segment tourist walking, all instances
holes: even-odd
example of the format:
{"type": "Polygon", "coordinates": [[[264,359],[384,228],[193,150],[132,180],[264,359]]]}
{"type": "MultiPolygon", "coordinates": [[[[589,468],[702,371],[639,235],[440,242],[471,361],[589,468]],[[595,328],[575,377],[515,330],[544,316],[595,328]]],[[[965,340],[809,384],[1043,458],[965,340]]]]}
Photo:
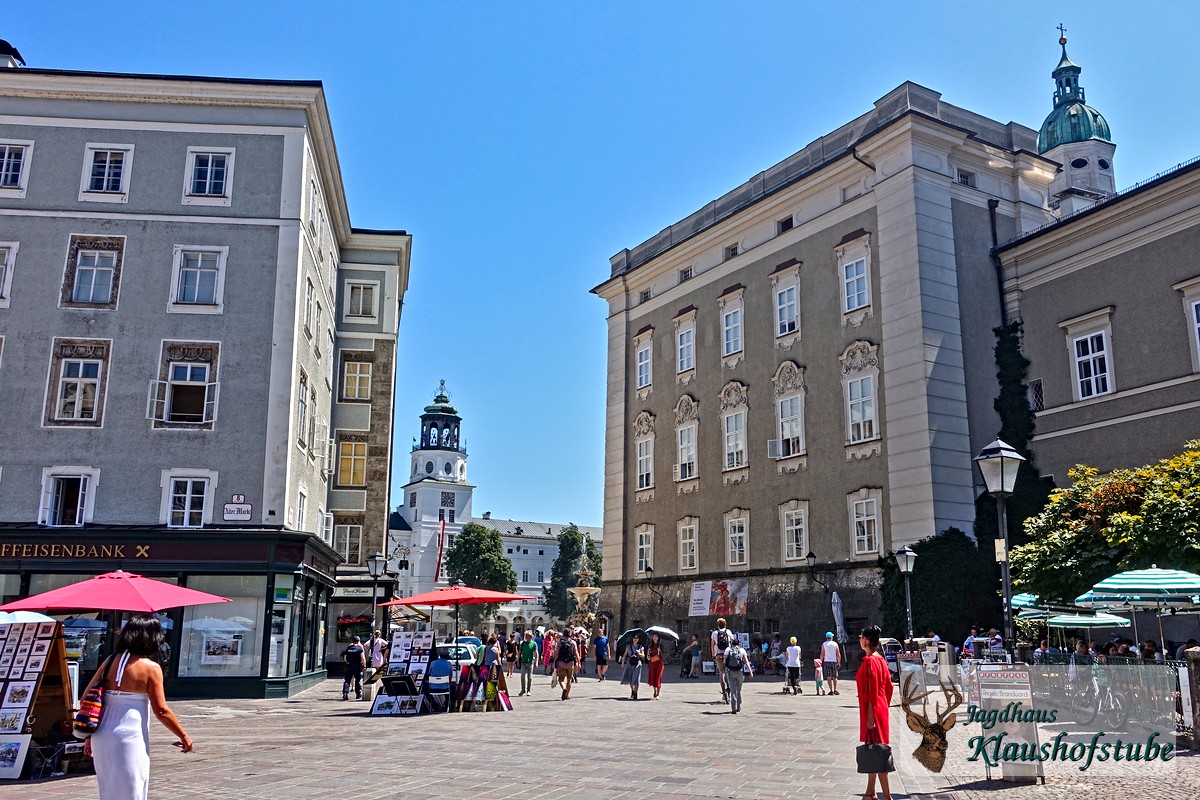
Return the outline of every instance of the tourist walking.
{"type": "Polygon", "coordinates": [[[522,696],[531,693],[532,688],[532,675],[539,654],[539,650],[531,632],[525,632],[524,640],[521,644],[519,653],[521,690],[518,696],[522,696]]]}
{"type": "Polygon", "coordinates": [[[643,662],[646,658],[646,652],[640,641],[640,634],[632,634],[631,640],[624,653],[624,669],[621,680],[621,685],[629,685],[631,692],[630,700],[637,700],[643,662]]]}
{"type": "Polygon", "coordinates": [[[359,636],[353,636],[350,645],[343,651],[342,655],[345,666],[345,672],[342,690],[342,701],[349,700],[349,694],[352,684],[357,699],[362,699],[362,678],[367,663],[366,654],[359,636]]]}
{"type": "Polygon", "coordinates": [[[735,637],[731,637],[731,642],[720,660],[724,666],[724,679],[726,684],[731,713],[736,714],[740,712],[742,705],[742,689],[745,678],[753,676],[753,670],[747,653],[742,647],[739,640],[735,637]]]}
{"type": "Polygon", "coordinates": [[[729,702],[728,693],[725,678],[724,655],[734,637],[727,628],[726,620],[722,617],[717,619],[717,628],[710,634],[710,654],[716,666],[723,702],[729,702]]]}
{"type": "Polygon", "coordinates": [[[830,686],[828,694],[833,695],[838,695],[838,673],[843,663],[842,651],[840,645],[835,641],[833,632],[827,632],[824,641],[821,646],[821,657],[825,674],[830,686]]]}
{"type": "Polygon", "coordinates": [[[653,699],[659,699],[665,665],[661,640],[659,634],[656,632],[651,634],[651,639],[646,651],[648,663],[647,683],[653,690],[653,699]]]}
{"type": "Polygon", "coordinates": [[[509,638],[505,641],[503,651],[506,668],[506,676],[512,677],[517,659],[517,653],[519,645],[516,639],[516,633],[509,633],[509,638]]]}
{"type": "Polygon", "coordinates": [[[597,633],[592,642],[597,673],[599,681],[604,681],[606,676],[608,661],[608,638],[603,628],[599,628],[597,633]]]}
{"type": "Polygon", "coordinates": [[[681,661],[681,677],[690,678],[699,678],[702,670],[701,666],[702,656],[702,647],[697,634],[692,634],[690,643],[684,651],[681,661]]]}
{"type": "Polygon", "coordinates": [[[825,693],[823,686],[823,663],[820,658],[816,658],[813,660],[814,670],[815,690],[817,695],[824,695],[825,693]]]}
{"type": "Polygon", "coordinates": [[[105,661],[87,688],[96,685],[103,689],[104,705],[98,730],[84,742],[84,753],[94,759],[100,800],[147,800],[150,765],[149,724],[151,713],[178,738],[173,744],[184,753],[193,752],[193,743],[165,701],[162,670],[155,660],[163,637],[160,621],[152,616],[138,615],[129,620],[118,635],[115,655],[105,661]]]}
{"type": "Polygon", "coordinates": [[[780,634],[775,633],[769,645],[768,658],[770,659],[771,673],[776,674],[782,671],[780,668],[784,650],[780,634]]]}
{"type": "Polygon", "coordinates": [[[793,636],[786,650],[787,687],[783,690],[787,692],[789,688],[793,695],[802,694],[801,677],[801,663],[802,652],[797,642],[797,637],[793,636]]]}
{"type": "MultiPolygon", "coordinates": [[[[556,651],[556,638],[553,631],[547,631],[543,637],[542,656],[542,662],[544,666],[544,675],[550,675],[554,672],[553,661],[553,656],[556,651]]],[[[556,676],[552,683],[552,688],[556,683],[556,676]]]]}
{"type": "Polygon", "coordinates": [[[481,680],[496,681],[501,667],[501,653],[499,639],[493,634],[487,637],[481,664],[481,680]]]}
{"type": "Polygon", "coordinates": [[[565,634],[559,639],[555,659],[556,676],[558,683],[562,688],[561,700],[569,700],[574,674],[578,661],[578,654],[577,647],[571,636],[565,634]]]}
{"type": "Polygon", "coordinates": [[[386,665],[388,657],[388,645],[386,640],[382,636],[380,630],[374,630],[372,637],[368,644],[367,651],[369,655],[369,666],[374,670],[378,670],[386,665]]]}
{"type": "MultiPolygon", "coordinates": [[[[887,663],[880,651],[880,627],[870,626],[862,631],[859,642],[866,656],[856,672],[856,681],[860,720],[860,730],[859,741],[864,744],[877,744],[890,745],[889,707],[893,692],[891,677],[887,663]]],[[[875,787],[877,777],[882,791],[882,800],[891,800],[888,771],[868,772],[867,785],[863,800],[876,800],[875,787]]]]}

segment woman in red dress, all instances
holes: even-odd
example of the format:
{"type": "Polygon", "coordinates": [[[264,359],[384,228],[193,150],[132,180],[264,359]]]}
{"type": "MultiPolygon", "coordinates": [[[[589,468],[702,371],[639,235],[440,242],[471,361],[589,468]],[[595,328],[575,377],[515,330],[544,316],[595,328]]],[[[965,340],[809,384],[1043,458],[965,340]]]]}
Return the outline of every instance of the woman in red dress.
{"type": "Polygon", "coordinates": [[[653,698],[658,700],[661,687],[665,664],[663,658],[661,641],[658,633],[652,633],[651,640],[647,650],[647,657],[649,664],[647,682],[653,689],[653,698]]]}
{"type": "MultiPolygon", "coordinates": [[[[879,626],[869,626],[860,634],[860,645],[866,654],[856,674],[856,681],[860,718],[860,742],[890,744],[889,708],[893,692],[890,671],[880,649],[881,632],[879,626]]],[[[884,800],[892,800],[887,772],[869,773],[864,800],[876,800],[875,785],[877,775],[884,800]]]]}

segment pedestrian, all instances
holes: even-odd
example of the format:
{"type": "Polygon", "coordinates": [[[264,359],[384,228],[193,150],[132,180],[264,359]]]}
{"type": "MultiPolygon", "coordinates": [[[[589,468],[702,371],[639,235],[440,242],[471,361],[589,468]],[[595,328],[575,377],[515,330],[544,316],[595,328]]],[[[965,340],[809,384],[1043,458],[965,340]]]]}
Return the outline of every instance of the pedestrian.
{"type": "Polygon", "coordinates": [[[737,637],[731,637],[731,642],[721,660],[724,665],[724,673],[731,713],[736,715],[742,709],[742,689],[745,678],[753,676],[753,672],[748,654],[742,647],[737,637]]]}
{"type": "Polygon", "coordinates": [[[561,701],[570,699],[570,693],[572,685],[574,672],[578,662],[578,652],[574,641],[570,635],[564,634],[559,640],[555,663],[557,680],[562,689],[561,701]]]}
{"type": "Polygon", "coordinates": [[[519,653],[521,690],[519,696],[523,696],[530,693],[532,689],[532,675],[539,654],[539,650],[531,632],[525,632],[524,640],[521,644],[519,653]]]}
{"type": "MultiPolygon", "coordinates": [[[[543,637],[542,656],[542,662],[544,666],[544,675],[551,675],[553,671],[553,655],[556,651],[555,644],[555,635],[553,631],[547,631],[543,637]]],[[[551,685],[553,689],[556,682],[556,677],[551,685]]]]}
{"type": "Polygon", "coordinates": [[[127,621],[118,635],[115,654],[106,660],[93,678],[87,689],[98,686],[103,690],[103,712],[97,731],[84,742],[84,754],[94,759],[100,800],[147,800],[150,765],[149,724],[151,713],[178,738],[173,744],[186,754],[193,751],[193,743],[165,701],[162,667],[155,660],[163,635],[159,619],[148,615],[138,615],[127,621]]]}
{"type": "Polygon", "coordinates": [[[362,678],[367,663],[366,654],[359,636],[353,636],[350,645],[343,651],[342,656],[345,667],[345,673],[342,690],[342,701],[349,700],[349,693],[352,683],[357,699],[362,699],[362,678]]]}
{"type": "Polygon", "coordinates": [[[971,628],[970,632],[963,642],[961,653],[962,658],[971,658],[975,655],[974,651],[975,647],[974,643],[977,636],[977,628],[971,628]]]}
{"type": "Polygon", "coordinates": [[[481,680],[494,681],[498,680],[497,673],[500,668],[501,656],[500,645],[497,636],[493,634],[488,636],[485,646],[481,666],[481,680]]]}
{"type": "Polygon", "coordinates": [[[606,676],[608,661],[608,638],[604,629],[599,628],[592,642],[597,673],[599,681],[604,681],[606,676]]]}
{"type": "Polygon", "coordinates": [[[640,641],[640,634],[632,634],[631,640],[623,655],[625,665],[621,680],[621,685],[629,685],[631,692],[631,700],[637,700],[643,662],[646,658],[646,652],[640,641]]]}
{"type": "Polygon", "coordinates": [[[665,665],[660,635],[656,632],[651,634],[650,642],[646,650],[648,665],[647,683],[653,690],[653,699],[659,699],[665,665]]]}
{"type": "Polygon", "coordinates": [[[727,627],[726,621],[723,617],[717,619],[717,628],[710,634],[710,653],[715,665],[718,676],[722,698],[723,702],[729,703],[728,692],[725,679],[724,652],[728,649],[733,638],[727,627]]]}
{"type": "Polygon", "coordinates": [[[381,635],[381,631],[377,629],[373,631],[372,639],[369,642],[367,650],[369,654],[370,662],[370,666],[373,670],[377,670],[381,668],[387,663],[388,653],[388,645],[385,639],[381,635]]]}
{"type": "MultiPolygon", "coordinates": [[[[860,720],[860,734],[859,739],[861,743],[890,745],[889,707],[893,692],[890,670],[885,659],[880,652],[880,627],[870,626],[863,630],[860,636],[860,645],[866,654],[856,674],[856,681],[860,720]]],[[[891,796],[887,771],[868,773],[867,785],[863,800],[876,800],[875,784],[878,777],[884,800],[891,800],[891,796]]]]}
{"type": "Polygon", "coordinates": [[[793,695],[802,694],[801,677],[801,664],[802,652],[796,636],[792,636],[786,651],[787,687],[791,689],[793,695]]]}
{"type": "Polygon", "coordinates": [[[843,660],[841,646],[835,641],[833,632],[827,632],[824,641],[821,646],[821,656],[825,673],[830,685],[828,695],[838,695],[838,673],[842,666],[843,660]]]}
{"type": "Polygon", "coordinates": [[[579,659],[577,663],[576,673],[576,677],[586,674],[586,656],[588,651],[586,635],[584,631],[576,630],[573,635],[579,659]]]}
{"type": "Polygon", "coordinates": [[[779,633],[775,633],[770,644],[768,655],[771,661],[771,674],[777,674],[780,672],[781,661],[784,654],[784,647],[779,633]]]}
{"type": "Polygon", "coordinates": [[[503,650],[507,676],[512,678],[517,658],[518,643],[515,632],[509,634],[508,639],[505,641],[503,650]]]}
{"type": "Polygon", "coordinates": [[[824,695],[825,693],[823,686],[823,664],[820,658],[813,659],[815,686],[817,695],[824,695]]]}

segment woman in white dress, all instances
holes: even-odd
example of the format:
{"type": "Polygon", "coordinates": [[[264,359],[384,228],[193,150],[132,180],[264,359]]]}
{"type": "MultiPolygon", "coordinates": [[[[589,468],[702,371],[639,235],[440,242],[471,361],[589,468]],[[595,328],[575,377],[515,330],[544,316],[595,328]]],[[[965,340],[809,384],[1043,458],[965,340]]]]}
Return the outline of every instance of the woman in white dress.
{"type": "Polygon", "coordinates": [[[94,759],[100,800],[146,800],[149,780],[149,721],[151,713],[179,739],[173,743],[185,753],[193,751],[193,743],[167,705],[164,694],[162,669],[154,658],[164,637],[159,620],[149,616],[136,616],[127,622],[118,637],[115,655],[104,663],[92,682],[103,686],[103,710],[98,731],[85,742],[85,752],[94,759]]]}

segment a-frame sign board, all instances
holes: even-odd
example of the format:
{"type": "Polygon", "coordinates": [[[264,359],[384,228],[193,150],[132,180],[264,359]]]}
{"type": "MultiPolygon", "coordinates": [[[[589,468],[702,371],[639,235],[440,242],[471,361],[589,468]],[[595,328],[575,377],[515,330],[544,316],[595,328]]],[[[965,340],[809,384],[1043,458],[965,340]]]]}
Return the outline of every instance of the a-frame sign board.
{"type": "Polygon", "coordinates": [[[0,779],[20,778],[31,747],[51,733],[56,724],[72,719],[72,707],[62,626],[60,621],[0,624],[0,779]]]}

